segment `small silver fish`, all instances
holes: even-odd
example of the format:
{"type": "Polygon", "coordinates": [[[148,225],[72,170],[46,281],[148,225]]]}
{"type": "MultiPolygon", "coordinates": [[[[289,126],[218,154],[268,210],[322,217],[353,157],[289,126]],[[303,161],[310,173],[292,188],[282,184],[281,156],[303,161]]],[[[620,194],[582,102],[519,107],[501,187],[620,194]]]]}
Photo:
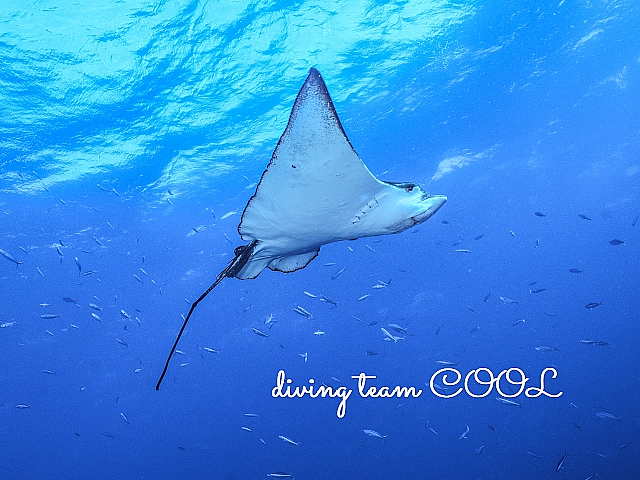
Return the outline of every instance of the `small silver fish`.
{"type": "Polygon", "coordinates": [[[436,363],[443,366],[455,366],[459,364],[461,362],[459,361],[455,362],[443,360],[437,360],[436,363]]]}
{"type": "Polygon", "coordinates": [[[235,210],[231,211],[230,211],[221,216],[220,220],[223,220],[233,215],[237,214],[237,211],[235,210]]]}
{"type": "Polygon", "coordinates": [[[340,277],[344,271],[346,269],[344,268],[343,268],[339,270],[332,276],[332,278],[330,279],[334,280],[340,277]]]}
{"type": "Polygon", "coordinates": [[[619,422],[621,421],[621,417],[616,417],[612,414],[607,412],[602,411],[596,413],[596,416],[601,419],[617,420],[619,422]]]}
{"type": "Polygon", "coordinates": [[[269,336],[270,335],[256,328],[252,327],[251,327],[253,331],[253,332],[262,337],[268,338],[269,336]]]}
{"type": "Polygon", "coordinates": [[[519,403],[516,402],[511,400],[500,397],[495,397],[497,398],[495,399],[504,404],[512,406],[517,406],[521,408],[523,408],[521,406],[523,402],[519,403]]]}
{"type": "Polygon", "coordinates": [[[299,442],[296,442],[286,437],[280,435],[279,438],[286,442],[287,443],[294,445],[299,445],[299,442]]]}
{"type": "Polygon", "coordinates": [[[383,439],[387,437],[387,435],[382,435],[376,431],[368,429],[364,429],[363,432],[368,435],[376,438],[380,438],[383,439]]]}
{"type": "Polygon", "coordinates": [[[506,304],[517,304],[518,302],[518,301],[509,297],[505,297],[501,296],[499,298],[506,304]]]}
{"type": "Polygon", "coordinates": [[[397,332],[403,334],[401,335],[406,335],[407,331],[407,329],[396,324],[388,324],[388,326],[397,332]]]}
{"type": "Polygon", "coordinates": [[[1,255],[8,260],[16,264],[16,266],[21,264],[24,262],[20,262],[14,258],[12,254],[2,249],[0,249],[0,255],[1,255]]]}
{"type": "Polygon", "coordinates": [[[555,350],[558,351],[560,350],[556,347],[546,346],[548,345],[542,345],[544,346],[535,347],[535,350],[543,352],[547,352],[555,350]]]}
{"type": "Polygon", "coordinates": [[[583,430],[583,428],[576,422],[572,420],[570,420],[570,423],[575,427],[580,430],[583,430]]]}
{"type": "Polygon", "coordinates": [[[387,331],[384,327],[381,327],[381,329],[385,337],[384,340],[396,342],[399,340],[403,339],[405,337],[402,337],[394,336],[387,331]]]}
{"type": "Polygon", "coordinates": [[[328,303],[332,305],[337,307],[338,303],[329,297],[325,295],[321,295],[321,296],[320,300],[326,303],[328,303]]]}
{"type": "Polygon", "coordinates": [[[556,468],[556,472],[559,472],[563,467],[567,457],[568,455],[565,451],[565,453],[558,462],[556,468]]]}
{"type": "Polygon", "coordinates": [[[313,315],[302,307],[300,306],[298,306],[293,309],[296,313],[297,313],[302,316],[304,316],[308,319],[311,319],[313,315]]]}
{"type": "Polygon", "coordinates": [[[603,304],[603,301],[599,302],[591,302],[586,305],[585,304],[585,308],[590,309],[590,310],[595,308],[603,304]]]}

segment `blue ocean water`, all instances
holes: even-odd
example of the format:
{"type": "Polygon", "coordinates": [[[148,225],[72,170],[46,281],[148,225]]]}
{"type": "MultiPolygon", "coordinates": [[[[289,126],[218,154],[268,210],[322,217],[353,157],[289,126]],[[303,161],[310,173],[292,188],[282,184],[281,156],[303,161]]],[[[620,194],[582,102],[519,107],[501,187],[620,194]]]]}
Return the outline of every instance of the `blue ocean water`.
{"type": "MultiPolygon", "coordinates": [[[[280,471],[297,479],[370,478],[540,479],[560,474],[564,478],[639,479],[640,417],[638,358],[640,300],[638,296],[640,136],[640,8],[634,1],[526,1],[516,2],[186,2],[2,2],[0,12],[0,248],[19,263],[0,257],[0,478],[188,478],[255,479],[280,471]],[[327,245],[305,269],[289,274],[266,271],[254,280],[225,279],[195,311],[159,392],[154,389],[166,357],[190,305],[232,259],[240,217],[286,124],[295,97],[312,65],[322,72],[350,141],[369,169],[382,180],[415,182],[449,200],[431,220],[404,233],[327,245]],[[496,400],[496,388],[480,399],[463,392],[452,398],[438,397],[428,386],[441,361],[456,363],[462,382],[444,389],[442,374],[434,379],[439,395],[453,395],[472,370],[482,368],[481,381],[515,367],[529,377],[526,387],[539,387],[544,368],[555,368],[557,377],[545,376],[545,391],[560,397],[517,395],[512,406],[496,400]],[[273,398],[272,393],[280,369],[296,386],[325,384],[352,389],[343,419],[337,416],[339,398],[273,398]],[[361,398],[355,378],[360,373],[375,376],[366,385],[422,388],[419,398],[361,398]],[[385,342],[381,327],[404,339],[385,342]],[[309,320],[293,311],[299,305],[313,314],[309,320]],[[304,294],[331,297],[338,306],[304,294]],[[255,334],[251,327],[269,332],[268,339],[255,334]]],[[[502,379],[502,392],[512,396],[521,388],[502,379]]],[[[489,387],[470,381],[470,393],[481,395],[489,387]]]]}

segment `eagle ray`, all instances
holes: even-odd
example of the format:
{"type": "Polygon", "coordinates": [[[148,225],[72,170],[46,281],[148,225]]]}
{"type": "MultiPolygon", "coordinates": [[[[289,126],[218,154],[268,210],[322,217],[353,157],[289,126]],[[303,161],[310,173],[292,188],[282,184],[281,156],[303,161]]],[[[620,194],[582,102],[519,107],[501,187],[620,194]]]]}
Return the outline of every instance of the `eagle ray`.
{"type": "Polygon", "coordinates": [[[428,194],[417,184],[380,181],[368,170],[353,148],[342,126],[326,86],[318,70],[312,67],[294,103],[287,126],[278,143],[254,193],[245,207],[238,229],[241,239],[250,243],[237,247],[234,252],[235,257],[217,277],[215,281],[191,306],[173,346],[156,386],[158,390],[186,325],[196,306],[226,277],[244,279],[254,279],[266,268],[287,273],[302,269],[317,256],[322,245],[334,242],[402,232],[429,219],[447,200],[446,196],[428,194]]]}

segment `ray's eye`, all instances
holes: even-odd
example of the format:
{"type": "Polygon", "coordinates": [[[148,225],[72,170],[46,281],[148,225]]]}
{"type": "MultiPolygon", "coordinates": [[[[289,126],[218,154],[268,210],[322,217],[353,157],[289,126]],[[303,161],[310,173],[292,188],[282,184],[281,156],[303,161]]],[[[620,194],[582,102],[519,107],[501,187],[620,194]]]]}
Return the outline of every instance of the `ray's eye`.
{"type": "Polygon", "coordinates": [[[410,191],[411,193],[414,187],[414,185],[410,185],[412,184],[406,186],[406,191],[410,193],[410,191]]]}

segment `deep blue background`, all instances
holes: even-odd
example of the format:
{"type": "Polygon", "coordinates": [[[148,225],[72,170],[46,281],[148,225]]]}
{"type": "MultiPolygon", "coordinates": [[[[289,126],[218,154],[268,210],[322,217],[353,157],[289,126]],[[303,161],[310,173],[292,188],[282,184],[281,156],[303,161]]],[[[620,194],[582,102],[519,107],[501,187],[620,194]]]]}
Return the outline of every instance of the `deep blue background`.
{"type": "Polygon", "coordinates": [[[637,478],[640,465],[638,238],[640,155],[640,8],[632,1],[562,1],[556,2],[406,2],[395,6],[361,2],[327,4],[171,2],[55,6],[57,2],[0,5],[0,246],[23,264],[0,259],[0,324],[15,323],[0,329],[0,478],[261,478],[280,470],[302,479],[349,478],[549,478],[565,451],[567,478],[637,478]],[[450,199],[431,221],[400,235],[328,245],[306,269],[289,275],[266,271],[253,281],[225,280],[195,312],[160,392],[153,389],[187,308],[231,260],[241,214],[287,122],[290,107],[311,65],[321,70],[351,142],[371,171],[386,181],[412,181],[450,199]],[[558,398],[517,399],[522,408],[500,404],[493,393],[486,398],[437,399],[424,384],[439,367],[437,360],[458,361],[462,375],[474,368],[522,368],[535,386],[542,369],[553,364],[559,375],[546,389],[565,392],[558,398]],[[337,399],[273,399],[270,394],[280,368],[300,386],[310,379],[355,388],[351,375],[377,375],[377,385],[406,385],[425,389],[418,399],[349,399],[345,419],[336,418],[337,399]],[[408,327],[406,339],[384,342],[380,327],[390,322],[408,327]],[[277,321],[268,340],[253,334],[271,313],[277,321]],[[303,291],[336,299],[337,308],[306,296],[303,291]],[[314,314],[310,321],[292,311],[298,304],[314,314]],[[386,440],[365,436],[363,428],[379,431],[386,440]],[[585,339],[610,342],[610,346],[583,345],[585,339]],[[278,439],[279,434],[301,443],[295,447],[278,439]],[[603,410],[621,421],[598,419],[603,410]],[[547,353],[534,349],[545,344],[558,349],[547,353]],[[372,289],[381,279],[389,288],[372,289]],[[468,439],[458,439],[468,424],[468,439]]]}

